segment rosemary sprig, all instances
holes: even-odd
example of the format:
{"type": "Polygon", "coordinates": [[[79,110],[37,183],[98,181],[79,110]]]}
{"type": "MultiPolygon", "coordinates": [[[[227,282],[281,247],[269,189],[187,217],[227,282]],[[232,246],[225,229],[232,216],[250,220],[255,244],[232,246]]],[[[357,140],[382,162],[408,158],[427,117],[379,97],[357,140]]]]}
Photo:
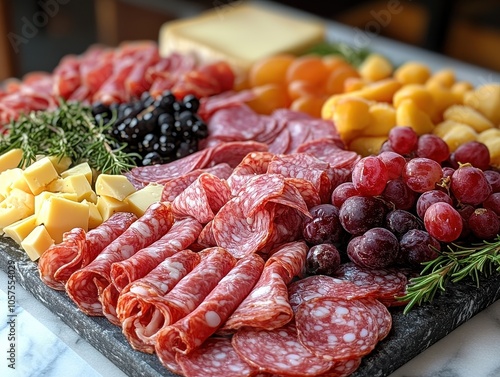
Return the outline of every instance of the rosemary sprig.
{"type": "Polygon", "coordinates": [[[339,42],[322,42],[312,47],[307,53],[322,55],[339,55],[345,59],[349,63],[356,67],[360,66],[361,64],[371,52],[371,51],[365,48],[359,48],[353,47],[345,43],[339,42]]]}
{"type": "Polygon", "coordinates": [[[495,270],[500,271],[500,235],[493,241],[487,241],[469,246],[463,246],[455,244],[449,245],[445,251],[439,252],[440,255],[434,260],[424,263],[424,267],[419,276],[410,279],[407,288],[406,294],[398,299],[403,301],[407,301],[404,311],[405,315],[416,305],[420,305],[425,302],[431,302],[438,291],[445,291],[446,285],[450,281],[454,283],[469,277],[478,284],[481,275],[490,275],[495,270]]]}
{"type": "Polygon", "coordinates": [[[135,166],[135,159],[139,155],[124,152],[125,144],[120,144],[110,135],[109,131],[115,119],[106,124],[99,124],[94,120],[90,108],[80,103],[60,101],[60,106],[56,110],[35,112],[25,115],[21,115],[19,119],[9,124],[5,134],[0,136],[0,154],[15,148],[20,148],[23,152],[23,157],[20,166],[27,166],[36,160],[37,155],[44,155],[61,157],[68,156],[75,165],[84,161],[88,162],[90,166],[100,172],[114,174],[119,174],[135,166]]]}

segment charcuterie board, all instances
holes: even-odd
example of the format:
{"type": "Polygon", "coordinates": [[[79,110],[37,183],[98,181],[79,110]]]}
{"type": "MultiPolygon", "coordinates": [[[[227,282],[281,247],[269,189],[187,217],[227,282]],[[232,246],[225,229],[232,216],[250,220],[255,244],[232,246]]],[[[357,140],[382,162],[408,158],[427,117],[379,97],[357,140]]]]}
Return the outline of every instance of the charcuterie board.
{"type": "MultiPolygon", "coordinates": [[[[393,328],[387,338],[382,341],[373,352],[364,358],[360,367],[352,376],[357,377],[380,377],[388,375],[446,335],[500,298],[500,273],[486,278],[482,278],[478,287],[473,281],[465,281],[449,287],[445,294],[438,296],[433,303],[417,307],[404,316],[400,308],[391,309],[393,317],[393,328]]],[[[131,376],[144,376],[148,377],[165,376],[174,376],[163,367],[156,356],[139,352],[132,349],[118,327],[113,325],[104,317],[89,317],[82,313],[64,292],[56,291],[43,284],[40,280],[36,263],[32,262],[11,240],[4,238],[0,240],[0,268],[6,272],[13,260],[16,267],[16,281],[65,322],[69,326],[127,374],[131,376]]]]}

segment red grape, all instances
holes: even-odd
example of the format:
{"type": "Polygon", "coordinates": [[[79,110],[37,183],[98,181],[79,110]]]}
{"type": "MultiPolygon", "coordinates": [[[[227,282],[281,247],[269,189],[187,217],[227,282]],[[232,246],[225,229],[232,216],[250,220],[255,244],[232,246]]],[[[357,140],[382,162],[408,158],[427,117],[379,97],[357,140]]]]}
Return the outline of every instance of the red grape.
{"type": "Polygon", "coordinates": [[[332,204],[336,206],[339,209],[348,197],[359,195],[352,182],[344,182],[339,185],[333,190],[332,195],[332,204]]]}
{"type": "Polygon", "coordinates": [[[399,243],[395,235],[385,228],[376,227],[366,231],[363,235],[355,237],[348,243],[347,249],[347,253],[350,259],[355,263],[363,267],[374,268],[383,268],[393,264],[397,257],[399,252],[399,243]]]}
{"type": "Polygon", "coordinates": [[[387,167],[388,175],[388,180],[399,178],[406,163],[406,159],[401,155],[397,153],[389,151],[386,151],[379,153],[378,158],[382,160],[387,167]]]}
{"type": "Polygon", "coordinates": [[[395,208],[399,209],[403,209],[407,210],[413,207],[417,199],[417,194],[413,191],[404,183],[402,179],[394,179],[387,182],[386,186],[383,193],[382,192],[382,197],[387,200],[394,204],[395,208]]]}
{"type": "Polygon", "coordinates": [[[454,172],[451,178],[451,192],[460,203],[469,204],[476,206],[482,203],[491,194],[492,190],[490,185],[482,170],[470,165],[463,165],[454,172]]]}
{"type": "Polygon", "coordinates": [[[414,266],[419,266],[424,262],[430,261],[434,259],[439,255],[437,251],[440,251],[440,242],[437,240],[424,230],[412,229],[403,235],[400,241],[400,247],[401,253],[408,263],[414,266]]]}
{"type": "Polygon", "coordinates": [[[462,231],[463,225],[461,216],[456,209],[453,208],[450,204],[443,202],[437,202],[430,206],[425,213],[424,218],[424,224],[425,228],[429,234],[438,240],[444,242],[452,242],[458,239],[462,231]]]}
{"type": "Polygon", "coordinates": [[[500,216],[500,195],[499,191],[494,193],[490,194],[486,200],[482,204],[484,208],[487,208],[493,211],[499,216],[500,216]]]}
{"type": "Polygon", "coordinates": [[[485,208],[478,208],[468,217],[468,224],[470,229],[474,235],[478,238],[482,240],[488,240],[492,239],[498,235],[500,228],[500,221],[497,214],[492,210],[485,208]]]}
{"type": "Polygon", "coordinates": [[[393,151],[402,155],[407,155],[416,150],[418,141],[418,136],[416,132],[411,127],[403,126],[399,126],[391,129],[388,136],[389,141],[393,151]]]}
{"type": "Polygon", "coordinates": [[[484,173],[486,177],[492,188],[492,193],[500,192],[500,173],[496,171],[492,170],[485,170],[484,173]]]}
{"type": "Polygon", "coordinates": [[[453,160],[458,164],[462,164],[469,163],[474,166],[482,170],[487,170],[490,165],[490,154],[488,149],[485,144],[481,143],[477,141],[470,141],[460,145],[453,153],[453,160]]]}
{"type": "Polygon", "coordinates": [[[436,184],[441,180],[443,174],[441,165],[435,161],[427,158],[413,158],[407,162],[403,171],[403,179],[410,189],[416,192],[421,193],[434,189],[436,184]]]}
{"type": "Polygon", "coordinates": [[[451,197],[443,191],[437,190],[431,190],[423,193],[420,196],[417,200],[416,207],[416,211],[418,216],[423,219],[426,211],[429,207],[431,205],[438,202],[445,202],[453,206],[453,201],[451,197]]]}
{"type": "Polygon", "coordinates": [[[334,245],[328,244],[318,244],[320,245],[315,245],[310,248],[307,254],[306,261],[306,269],[308,274],[317,274],[332,275],[335,271],[341,264],[341,259],[340,254],[338,250],[334,245]]]}
{"type": "Polygon", "coordinates": [[[444,167],[442,168],[443,174],[443,178],[451,177],[455,170],[454,168],[450,167],[444,167]]]}
{"type": "Polygon", "coordinates": [[[418,140],[417,151],[417,157],[423,157],[428,158],[440,163],[448,159],[450,152],[449,148],[445,141],[439,137],[435,135],[431,134],[425,134],[420,136],[418,140]]]}
{"type": "Polygon", "coordinates": [[[321,204],[311,208],[309,211],[312,217],[313,218],[308,218],[304,221],[303,236],[306,242],[314,245],[316,244],[329,243],[336,244],[340,242],[344,232],[339,220],[339,211],[337,207],[331,204],[321,204]]]}
{"type": "Polygon", "coordinates": [[[423,222],[410,212],[403,210],[397,209],[388,213],[385,220],[385,227],[393,233],[398,239],[400,238],[411,229],[423,229],[423,222]]]}
{"type": "Polygon", "coordinates": [[[376,227],[383,226],[384,219],[388,210],[385,202],[377,197],[367,196],[354,196],[349,198],[348,198],[340,208],[339,217],[341,224],[346,231],[353,235],[358,235],[362,234],[371,228],[376,227]]]}
{"type": "Polygon", "coordinates": [[[357,162],[352,171],[352,182],[355,188],[359,193],[361,195],[380,195],[384,190],[388,177],[388,173],[387,168],[382,160],[375,156],[369,156],[363,158],[357,162]]]}

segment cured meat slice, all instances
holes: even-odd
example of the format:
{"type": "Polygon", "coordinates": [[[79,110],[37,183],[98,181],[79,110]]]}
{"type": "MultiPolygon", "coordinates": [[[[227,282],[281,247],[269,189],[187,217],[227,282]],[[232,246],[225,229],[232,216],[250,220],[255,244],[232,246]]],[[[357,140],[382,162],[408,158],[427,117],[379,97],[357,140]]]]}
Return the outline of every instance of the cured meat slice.
{"type": "Polygon", "coordinates": [[[89,264],[108,245],[128,228],[137,218],[134,214],[130,213],[120,212],[113,215],[103,223],[86,233],[83,229],[76,228],[63,236],[63,242],[53,246],[44,252],[40,258],[38,265],[41,280],[54,289],[60,290],[64,290],[64,286],[71,274],[89,264]]]}
{"type": "Polygon", "coordinates": [[[229,90],[225,92],[215,95],[209,97],[205,97],[200,99],[200,107],[198,113],[202,119],[208,122],[211,117],[218,111],[228,108],[235,107],[239,107],[246,102],[254,98],[255,98],[255,93],[250,90],[244,90],[237,92],[229,90]]]}
{"type": "Polygon", "coordinates": [[[362,358],[353,358],[353,359],[334,361],[331,369],[323,374],[321,374],[321,377],[347,377],[351,375],[358,369],[362,361],[362,358]]]}
{"type": "Polygon", "coordinates": [[[216,112],[209,119],[207,125],[208,129],[209,139],[217,139],[223,141],[236,141],[255,140],[258,135],[265,131],[266,124],[261,121],[261,116],[246,105],[242,104],[241,105],[224,108],[216,112]]]}
{"type": "Polygon", "coordinates": [[[268,164],[274,156],[274,154],[269,152],[251,152],[243,158],[239,165],[235,167],[232,173],[228,178],[227,181],[233,195],[237,195],[238,193],[247,183],[251,179],[256,175],[265,174],[268,168],[268,164]]]}
{"type": "Polygon", "coordinates": [[[213,148],[210,164],[211,167],[220,163],[226,163],[233,168],[237,166],[247,154],[255,151],[260,152],[264,152],[268,150],[267,144],[261,143],[254,141],[237,141],[233,142],[226,142],[218,145],[213,148]]]}
{"type": "Polygon", "coordinates": [[[218,284],[195,310],[173,324],[162,329],[158,334],[155,350],[161,362],[168,367],[175,358],[175,354],[179,353],[187,355],[197,348],[212,335],[227,319],[249,293],[261,275],[264,263],[261,257],[256,254],[252,254],[239,260],[236,264],[218,284]]]}
{"type": "Polygon", "coordinates": [[[187,216],[195,218],[202,224],[205,224],[212,220],[221,207],[231,198],[231,193],[227,183],[214,175],[207,173],[203,173],[190,185],[181,193],[176,197],[172,203],[172,210],[176,218],[182,218],[187,216]]]}
{"type": "Polygon", "coordinates": [[[250,365],[258,369],[262,372],[272,373],[277,375],[294,376],[317,376],[331,369],[334,364],[315,355],[305,348],[299,341],[297,337],[297,331],[295,323],[291,322],[283,327],[273,330],[269,330],[246,328],[241,329],[233,336],[232,341],[233,346],[237,354],[250,365]]]}
{"type": "Polygon", "coordinates": [[[283,266],[277,263],[273,263],[265,267],[258,281],[250,293],[226,321],[219,331],[220,334],[224,334],[231,333],[241,328],[247,327],[251,327],[270,330],[282,327],[290,321],[293,317],[293,312],[288,301],[288,293],[284,278],[288,275],[283,266]]]}
{"type": "Polygon", "coordinates": [[[371,311],[358,300],[347,300],[331,298],[317,298],[304,302],[298,306],[295,316],[297,328],[298,338],[302,345],[317,356],[329,361],[357,358],[367,354],[373,350],[378,341],[379,333],[376,320],[371,311]]]}
{"type": "Polygon", "coordinates": [[[66,284],[66,290],[69,296],[82,311],[88,315],[97,316],[103,315],[101,302],[99,300],[100,293],[111,283],[110,275],[111,265],[116,262],[129,258],[139,250],[149,245],[158,239],[169,230],[173,222],[173,216],[171,212],[169,204],[159,202],[151,205],[146,211],[144,215],[127,228],[128,229],[110,244],[88,265],[72,274],[66,284]]]}
{"type": "Polygon", "coordinates": [[[407,279],[404,274],[394,269],[371,269],[362,267],[350,262],[341,265],[335,272],[335,276],[342,279],[348,280],[360,287],[367,288],[376,287],[376,291],[373,296],[381,301],[396,301],[395,297],[403,295],[406,289],[407,279]]]}
{"type": "Polygon", "coordinates": [[[241,359],[235,351],[231,343],[231,338],[215,337],[206,340],[203,344],[188,355],[184,355],[179,352],[176,356],[176,360],[182,369],[183,373],[186,377],[200,377],[213,376],[236,377],[248,377],[255,376],[257,369],[251,366],[241,359]]]}
{"type": "Polygon", "coordinates": [[[121,292],[117,303],[116,312],[124,334],[133,348],[142,352],[153,353],[156,334],[164,324],[164,317],[161,310],[165,295],[170,291],[186,276],[190,273],[201,260],[200,254],[187,250],[183,250],[166,259],[146,276],[131,283],[121,292]]]}
{"type": "Polygon", "coordinates": [[[301,277],[304,275],[305,271],[306,256],[308,251],[308,247],[304,241],[300,241],[296,242],[285,243],[274,250],[269,258],[266,262],[266,266],[276,263],[280,264],[286,272],[286,276],[283,277],[285,285],[288,285],[294,277],[301,277]]]}
{"type": "Polygon", "coordinates": [[[304,200],[308,208],[311,208],[317,205],[321,204],[321,198],[317,190],[310,181],[302,178],[286,178],[285,181],[290,184],[297,188],[299,192],[304,200]]]}
{"type": "Polygon", "coordinates": [[[221,179],[227,179],[231,174],[233,170],[228,164],[222,163],[209,168],[201,169],[197,169],[190,172],[179,177],[157,182],[163,184],[164,186],[162,193],[162,200],[171,202],[191,184],[203,173],[209,173],[221,179]]]}
{"type": "Polygon", "coordinates": [[[360,287],[349,281],[331,277],[324,275],[312,275],[296,281],[289,285],[288,290],[290,304],[294,312],[302,302],[321,297],[347,299],[345,300],[364,298],[373,296],[377,289],[376,287],[360,287]]]}
{"type": "Polygon", "coordinates": [[[204,228],[202,230],[197,240],[197,244],[201,247],[204,248],[213,247],[217,245],[216,241],[213,235],[213,228],[212,230],[213,221],[210,221],[210,222],[206,224],[204,228]]]}
{"type": "Polygon", "coordinates": [[[379,342],[386,337],[389,333],[392,327],[392,317],[386,306],[379,301],[375,299],[371,298],[364,298],[360,300],[372,313],[376,320],[377,325],[379,332],[378,337],[379,342]]]}
{"type": "Polygon", "coordinates": [[[292,136],[287,128],[284,128],[269,144],[269,151],[274,154],[285,154],[290,148],[290,146],[292,142],[292,136]]]}
{"type": "Polygon", "coordinates": [[[175,221],[172,226],[165,235],[150,245],[140,250],[129,258],[119,262],[114,263],[111,267],[110,276],[113,284],[119,292],[121,291],[130,283],[145,276],[164,260],[177,252],[188,248],[197,238],[201,231],[202,227],[198,221],[192,218],[187,218],[175,221]]]}

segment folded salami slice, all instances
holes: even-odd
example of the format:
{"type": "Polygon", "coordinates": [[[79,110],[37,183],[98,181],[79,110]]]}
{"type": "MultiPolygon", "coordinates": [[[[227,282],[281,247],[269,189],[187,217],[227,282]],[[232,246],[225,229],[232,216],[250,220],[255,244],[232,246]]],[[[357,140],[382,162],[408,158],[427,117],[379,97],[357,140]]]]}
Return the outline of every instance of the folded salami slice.
{"type": "Polygon", "coordinates": [[[135,215],[131,213],[120,212],[113,215],[103,223],[86,233],[83,229],[74,229],[64,235],[62,243],[53,246],[43,253],[39,260],[38,266],[40,274],[41,280],[54,289],[60,290],[64,290],[65,283],[74,272],[84,267],[94,260],[101,251],[128,228],[137,219],[135,215]]]}
{"type": "Polygon", "coordinates": [[[186,355],[179,353],[176,356],[176,360],[182,369],[184,377],[202,377],[213,376],[236,377],[250,377],[256,375],[257,369],[251,366],[241,359],[235,351],[231,343],[231,339],[220,337],[208,338],[199,348],[186,355]]]}
{"type": "Polygon", "coordinates": [[[243,158],[239,165],[235,167],[232,173],[227,180],[228,184],[231,189],[232,195],[236,196],[241,189],[246,186],[246,183],[256,175],[265,174],[267,170],[269,161],[274,157],[274,154],[269,152],[252,152],[243,158]]]}
{"type": "Polygon", "coordinates": [[[231,198],[231,194],[230,189],[226,182],[214,175],[207,173],[203,173],[181,193],[176,197],[172,203],[172,210],[176,218],[192,217],[197,219],[201,224],[205,224],[212,220],[221,207],[231,198]]]}
{"type": "Polygon", "coordinates": [[[287,287],[283,278],[288,279],[288,273],[282,265],[277,263],[273,263],[265,267],[258,281],[250,293],[230,316],[225,323],[219,330],[219,334],[225,334],[232,333],[241,328],[246,327],[265,329],[270,330],[282,327],[293,318],[293,312],[288,301],[288,294],[287,287]]]}
{"type": "Polygon", "coordinates": [[[175,323],[162,329],[158,334],[155,350],[161,362],[168,367],[175,359],[175,354],[180,353],[186,355],[198,348],[205,341],[216,332],[252,289],[261,274],[264,264],[262,258],[256,254],[252,254],[239,260],[236,264],[196,309],[175,323]]]}
{"type": "Polygon", "coordinates": [[[298,338],[302,345],[315,355],[329,361],[347,360],[361,357],[371,352],[378,342],[379,332],[376,319],[370,310],[358,300],[348,300],[329,298],[316,298],[304,302],[299,305],[295,314],[298,338]]]}
{"type": "Polygon", "coordinates": [[[128,285],[120,294],[116,308],[116,312],[124,334],[133,348],[142,352],[153,353],[156,334],[164,324],[164,317],[159,308],[166,294],[170,291],[199,264],[201,259],[200,254],[187,250],[183,250],[166,259],[146,276],[128,285]]]}
{"type": "Polygon", "coordinates": [[[216,241],[213,235],[213,231],[212,227],[213,223],[213,220],[206,224],[199,235],[197,242],[198,245],[203,248],[213,247],[217,245],[216,241]]]}
{"type": "Polygon", "coordinates": [[[307,253],[309,248],[304,241],[288,242],[280,246],[273,251],[266,262],[266,267],[274,263],[280,264],[286,272],[286,275],[283,279],[285,284],[288,285],[294,277],[302,277],[305,272],[305,266],[307,253]]]}
{"type": "Polygon", "coordinates": [[[173,216],[169,204],[159,202],[151,205],[142,216],[128,227],[127,230],[106,247],[90,264],[72,274],[66,284],[66,290],[69,296],[82,311],[88,315],[99,316],[103,315],[101,302],[99,297],[102,291],[111,283],[110,272],[112,263],[124,260],[130,257],[138,251],[156,241],[168,231],[172,225],[173,221],[173,216]]]}
{"type": "Polygon", "coordinates": [[[297,330],[294,323],[291,322],[283,327],[273,330],[269,330],[246,328],[241,329],[233,336],[232,341],[233,346],[237,354],[249,364],[263,372],[287,376],[317,376],[330,370],[334,364],[315,355],[304,347],[299,341],[297,335],[297,330]]]}

